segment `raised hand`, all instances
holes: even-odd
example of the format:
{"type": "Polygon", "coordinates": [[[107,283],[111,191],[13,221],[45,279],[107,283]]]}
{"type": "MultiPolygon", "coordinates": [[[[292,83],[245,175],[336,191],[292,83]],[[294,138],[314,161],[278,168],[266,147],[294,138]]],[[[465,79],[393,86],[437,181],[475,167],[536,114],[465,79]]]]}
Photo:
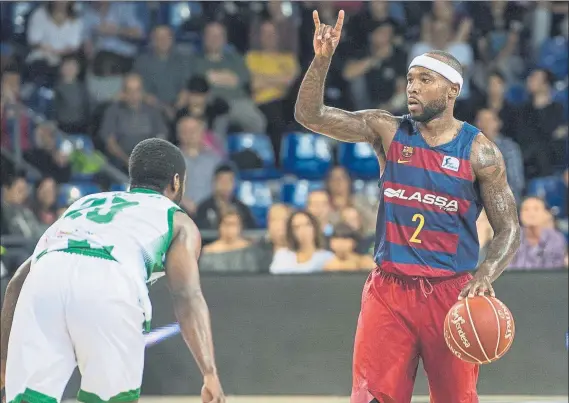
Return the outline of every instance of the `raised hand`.
{"type": "Polygon", "coordinates": [[[315,10],[313,13],[313,18],[315,26],[315,30],[313,44],[316,56],[331,57],[339,43],[341,35],[344,19],[344,11],[340,9],[337,21],[334,27],[320,23],[318,12],[315,10]]]}

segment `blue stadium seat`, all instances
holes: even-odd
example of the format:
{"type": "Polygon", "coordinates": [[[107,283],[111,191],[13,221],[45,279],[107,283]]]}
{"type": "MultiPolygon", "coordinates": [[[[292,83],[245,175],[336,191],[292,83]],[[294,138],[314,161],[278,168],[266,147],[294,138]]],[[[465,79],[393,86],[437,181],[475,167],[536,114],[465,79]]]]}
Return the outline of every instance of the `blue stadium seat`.
{"type": "Polygon", "coordinates": [[[346,168],[350,175],[355,179],[368,179],[379,178],[380,170],[378,159],[372,147],[369,143],[365,143],[340,143],[338,146],[338,163],[346,168]]]}
{"type": "Polygon", "coordinates": [[[353,187],[354,193],[361,194],[365,196],[373,205],[378,202],[380,196],[378,183],[379,181],[379,176],[374,180],[354,180],[353,187]]]}
{"type": "Polygon", "coordinates": [[[57,202],[58,206],[61,207],[68,206],[80,198],[87,195],[100,192],[100,188],[96,185],[92,183],[67,183],[59,185],[59,192],[57,202]]]}
{"type": "Polygon", "coordinates": [[[273,148],[270,140],[265,134],[239,133],[229,134],[227,142],[228,150],[229,155],[248,150],[250,150],[259,156],[263,163],[263,169],[241,170],[239,173],[242,180],[263,180],[280,178],[281,172],[275,168],[275,158],[273,148]]]}
{"type": "Polygon", "coordinates": [[[548,39],[541,46],[538,65],[549,70],[559,79],[564,79],[568,73],[568,65],[567,40],[560,36],[548,39]]]}
{"type": "Polygon", "coordinates": [[[319,180],[323,179],[333,164],[331,148],[327,139],[323,136],[310,133],[290,133],[286,135],[281,144],[281,165],[285,173],[294,175],[302,179],[319,180]]]}
{"type": "Polygon", "coordinates": [[[267,222],[267,213],[273,203],[273,199],[271,190],[267,183],[258,181],[240,181],[236,190],[236,197],[246,205],[249,207],[259,227],[266,228],[267,222]]]}
{"type": "Polygon", "coordinates": [[[528,183],[527,190],[527,194],[531,196],[536,196],[545,200],[554,215],[557,216],[563,211],[567,210],[566,201],[566,197],[567,189],[564,184],[563,180],[561,176],[557,175],[533,179],[528,183]]]}
{"type": "Polygon", "coordinates": [[[185,24],[193,19],[196,19],[201,17],[204,12],[200,3],[196,1],[179,1],[175,2],[167,3],[169,8],[168,13],[168,24],[176,33],[176,38],[178,42],[195,44],[194,45],[198,46],[200,39],[202,33],[197,30],[188,31],[179,29],[185,24]]]}
{"type": "Polygon", "coordinates": [[[114,183],[116,184],[112,184],[110,188],[110,191],[126,191],[128,187],[128,185],[126,184],[120,184],[114,183]]]}
{"type": "Polygon", "coordinates": [[[321,181],[298,180],[292,183],[284,183],[281,189],[281,201],[286,204],[290,205],[296,209],[304,209],[306,205],[308,194],[315,190],[323,189],[325,184],[321,181]]]}
{"type": "Polygon", "coordinates": [[[94,144],[91,137],[85,134],[71,134],[66,138],[72,143],[74,150],[81,151],[88,154],[93,153],[95,150],[94,144]]]}
{"type": "Polygon", "coordinates": [[[518,105],[528,100],[529,99],[528,94],[524,85],[522,84],[513,84],[506,90],[505,97],[507,101],[515,105],[518,105]]]}

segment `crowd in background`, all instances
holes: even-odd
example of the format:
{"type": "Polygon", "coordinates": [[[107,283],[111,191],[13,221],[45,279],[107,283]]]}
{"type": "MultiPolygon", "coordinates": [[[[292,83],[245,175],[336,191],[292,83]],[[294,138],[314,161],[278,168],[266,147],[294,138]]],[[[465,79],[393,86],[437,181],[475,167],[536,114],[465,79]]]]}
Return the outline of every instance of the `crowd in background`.
{"type": "MultiPolygon", "coordinates": [[[[73,201],[73,193],[62,198],[58,188],[80,175],[101,190],[113,189],[113,180],[102,172],[107,164],[126,172],[130,152],[140,140],[158,136],[178,144],[187,161],[188,179],[182,206],[195,220],[199,228],[217,230],[219,239],[205,246],[200,263],[203,271],[304,272],[371,269],[377,199],[355,191],[349,172],[340,165],[327,172],[323,187],[307,194],[305,208],[295,211],[288,204],[273,204],[265,218],[267,231],[259,240],[251,240],[246,231],[263,226],[235,191],[241,171],[248,168],[256,156],[229,154],[227,143],[233,132],[267,133],[278,165],[284,134],[302,129],[293,119],[293,107],[302,75],[312,60],[313,9],[318,9],[322,22],[333,24],[341,7],[348,12],[344,32],[327,78],[325,103],[347,109],[383,108],[395,114],[406,114],[406,70],[411,58],[435,48],[449,51],[464,65],[465,84],[456,105],[456,117],[474,124],[503,151],[509,183],[520,205],[523,242],[512,268],[556,268],[567,264],[566,242],[567,226],[567,41],[568,11],[566,3],[517,1],[469,2],[304,1],[234,2],[78,2],[2,3],[3,15],[13,15],[12,22],[2,24],[1,148],[37,168],[43,177],[33,182],[2,154],[2,233],[35,238],[73,201]],[[565,47],[565,68],[544,56],[544,45],[565,47]],[[92,150],[77,146],[61,133],[82,136],[95,146],[92,150]],[[547,190],[531,191],[530,181],[544,177],[551,178],[547,190]],[[40,114],[46,119],[30,119],[30,113],[40,114]]],[[[478,223],[482,258],[493,233],[483,213],[478,223]]]]}

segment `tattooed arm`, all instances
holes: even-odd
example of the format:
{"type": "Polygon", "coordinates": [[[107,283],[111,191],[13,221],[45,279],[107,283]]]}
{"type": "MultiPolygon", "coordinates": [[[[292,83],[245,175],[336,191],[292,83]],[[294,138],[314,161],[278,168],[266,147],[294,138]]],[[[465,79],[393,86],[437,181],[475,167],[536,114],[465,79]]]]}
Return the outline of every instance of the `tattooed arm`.
{"type": "Polygon", "coordinates": [[[506,168],[501,154],[496,145],[480,133],[473,142],[471,154],[471,160],[475,176],[480,185],[482,199],[489,222],[494,232],[494,237],[489,243],[487,255],[483,262],[479,266],[474,278],[461,293],[461,297],[479,295],[488,292],[493,295],[492,283],[500,276],[514,256],[520,244],[520,229],[515,199],[506,178],[506,168]]]}
{"type": "Polygon", "coordinates": [[[324,105],[323,99],[326,76],[330,66],[332,56],[339,42],[343,23],[344,14],[341,10],[334,28],[320,23],[316,10],[313,14],[315,26],[315,33],[313,43],[315,51],[315,57],[308,70],[301,84],[295,107],[295,119],[305,127],[315,132],[320,133],[341,141],[350,142],[368,142],[375,145],[383,137],[387,137],[386,144],[390,141],[397,127],[397,118],[388,112],[380,110],[367,110],[355,112],[350,112],[324,105]]]}

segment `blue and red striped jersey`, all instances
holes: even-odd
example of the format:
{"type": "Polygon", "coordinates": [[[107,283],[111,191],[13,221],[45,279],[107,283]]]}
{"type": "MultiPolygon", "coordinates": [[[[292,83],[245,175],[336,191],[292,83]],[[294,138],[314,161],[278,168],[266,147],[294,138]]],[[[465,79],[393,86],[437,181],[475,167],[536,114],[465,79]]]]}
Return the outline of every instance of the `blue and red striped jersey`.
{"type": "Polygon", "coordinates": [[[480,130],[465,122],[453,141],[434,147],[429,146],[420,133],[415,122],[406,115],[402,120],[388,151],[384,170],[379,182],[380,198],[374,258],[377,264],[385,271],[408,276],[439,277],[451,276],[459,272],[472,270],[477,266],[479,249],[476,222],[483,206],[470,163],[470,154],[473,141],[480,130]]]}

